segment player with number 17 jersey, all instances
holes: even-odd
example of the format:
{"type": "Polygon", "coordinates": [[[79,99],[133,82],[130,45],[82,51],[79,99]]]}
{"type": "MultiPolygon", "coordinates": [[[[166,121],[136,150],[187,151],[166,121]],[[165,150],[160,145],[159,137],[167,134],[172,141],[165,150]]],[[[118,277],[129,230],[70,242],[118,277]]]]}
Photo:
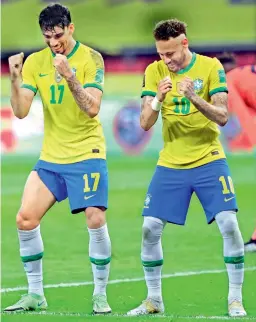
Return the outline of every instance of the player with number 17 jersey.
{"type": "MultiPolygon", "coordinates": [[[[105,164],[99,167],[104,172],[106,172],[105,163],[106,153],[106,149],[102,126],[99,120],[98,116],[91,118],[79,108],[68,86],[66,81],[57,71],[53,65],[55,54],[48,48],[30,55],[24,64],[22,72],[23,82],[22,87],[32,90],[35,94],[39,92],[43,104],[44,116],[44,139],[40,159],[35,167],[35,169],[41,177],[45,176],[43,169],[49,171],[57,171],[61,177],[65,176],[65,173],[70,174],[64,179],[66,184],[60,184],[58,188],[51,184],[49,186],[58,201],[65,199],[69,191],[69,197],[71,209],[73,213],[79,212],[89,206],[98,205],[103,206],[107,209],[107,182],[106,173],[99,174],[99,184],[93,193],[97,195],[88,199],[86,195],[90,190],[86,186],[94,183],[91,173],[98,173],[98,164],[105,164]],[[69,178],[74,178],[72,172],[76,172],[76,181],[69,178]],[[90,164],[87,169],[84,164],[90,164]]],[[[77,41],[73,49],[67,57],[72,72],[83,86],[85,88],[93,87],[103,91],[104,75],[104,65],[103,60],[100,54],[94,50],[82,44],[77,41]]]]}
{"type": "Polygon", "coordinates": [[[28,281],[28,294],[24,295],[18,302],[5,308],[5,312],[15,312],[47,309],[47,303],[44,295],[42,261],[44,251],[40,228],[40,221],[54,204],[68,198],[72,214],[84,212],[89,235],[89,259],[91,263],[94,283],[94,289],[92,299],[94,313],[101,314],[111,313],[111,309],[107,301],[106,290],[110,268],[111,254],[111,244],[106,221],[106,210],[108,206],[108,174],[106,160],[106,149],[103,131],[98,115],[100,109],[103,92],[104,78],[104,63],[101,54],[91,48],[80,43],[73,38],[75,27],[68,8],[60,4],[50,4],[41,11],[39,17],[39,25],[47,47],[30,55],[22,66],[24,53],[20,53],[9,58],[9,63],[12,89],[11,94],[11,103],[15,116],[22,118],[27,117],[35,95],[39,94],[43,105],[44,119],[44,135],[42,151],[38,161],[28,178],[25,186],[21,204],[17,216],[17,224],[21,259],[24,265],[28,281]]]}
{"type": "MultiPolygon", "coordinates": [[[[67,164],[93,158],[101,158],[105,159],[106,155],[105,141],[101,124],[98,117],[90,118],[79,108],[65,80],[56,70],[53,65],[53,60],[55,55],[48,47],[41,51],[34,53],[27,58],[24,64],[22,72],[23,82],[22,87],[30,89],[35,93],[39,92],[43,104],[44,114],[44,137],[43,146],[40,159],[49,162],[63,164],[67,164]]],[[[104,63],[100,53],[82,44],[77,41],[71,53],[67,56],[68,62],[73,72],[84,88],[93,87],[103,91],[104,81],[104,63]]]]}

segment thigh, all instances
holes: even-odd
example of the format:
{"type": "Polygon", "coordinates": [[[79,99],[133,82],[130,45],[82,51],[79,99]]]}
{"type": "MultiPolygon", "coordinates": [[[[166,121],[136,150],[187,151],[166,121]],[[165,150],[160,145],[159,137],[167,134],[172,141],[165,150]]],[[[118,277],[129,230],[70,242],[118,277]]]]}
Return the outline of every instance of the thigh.
{"type": "Polygon", "coordinates": [[[220,159],[194,169],[194,179],[193,186],[194,190],[198,197],[204,209],[207,218],[207,222],[211,223],[219,212],[229,210],[238,210],[237,206],[236,197],[230,171],[227,163],[225,159],[220,159]]]}
{"type": "Polygon", "coordinates": [[[55,202],[56,201],[54,196],[44,183],[42,181],[38,175],[36,171],[32,171],[29,176],[26,182],[22,198],[21,207],[19,212],[24,220],[33,220],[40,221],[49,208],[50,209],[55,202]]]}
{"type": "Polygon", "coordinates": [[[72,213],[78,213],[84,210],[89,207],[95,207],[99,208],[103,210],[107,209],[108,205],[108,173],[107,169],[106,160],[102,159],[90,159],[81,162],[73,163],[75,164],[66,165],[65,169],[62,174],[63,177],[66,183],[68,195],[70,206],[72,213]]]}
{"type": "Polygon", "coordinates": [[[52,194],[54,195],[55,199],[59,202],[67,198],[67,190],[65,181],[61,175],[61,170],[64,165],[57,164],[48,162],[41,160],[40,159],[34,168],[41,180],[52,194]]]}
{"type": "Polygon", "coordinates": [[[144,204],[143,216],[155,217],[175,224],[184,225],[192,193],[192,190],[190,182],[190,170],[171,169],[166,167],[158,166],[157,167],[150,184],[148,190],[144,204]]]}

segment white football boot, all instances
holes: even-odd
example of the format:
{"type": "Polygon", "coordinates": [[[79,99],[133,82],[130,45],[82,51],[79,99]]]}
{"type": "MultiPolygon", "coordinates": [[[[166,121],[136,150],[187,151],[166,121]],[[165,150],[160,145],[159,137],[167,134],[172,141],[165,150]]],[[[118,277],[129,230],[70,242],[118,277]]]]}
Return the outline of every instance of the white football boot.
{"type": "Polygon", "coordinates": [[[242,303],[239,301],[235,300],[229,304],[228,309],[228,313],[230,317],[242,317],[247,315],[247,314],[244,308],[242,303]]]}
{"type": "Polygon", "coordinates": [[[96,294],[98,295],[94,295],[92,300],[93,302],[93,313],[96,314],[106,314],[111,313],[111,309],[107,301],[107,299],[106,295],[102,294],[96,294]]]}
{"type": "Polygon", "coordinates": [[[141,305],[134,309],[129,311],[127,314],[129,316],[135,316],[142,315],[155,314],[164,313],[164,305],[162,299],[159,297],[148,297],[147,299],[143,301],[141,305]]]}

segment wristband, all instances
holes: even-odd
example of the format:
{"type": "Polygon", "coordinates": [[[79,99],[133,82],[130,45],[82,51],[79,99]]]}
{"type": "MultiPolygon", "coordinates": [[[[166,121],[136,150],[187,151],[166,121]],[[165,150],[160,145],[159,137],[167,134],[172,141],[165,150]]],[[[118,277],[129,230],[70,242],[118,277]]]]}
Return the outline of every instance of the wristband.
{"type": "Polygon", "coordinates": [[[158,96],[155,96],[151,104],[152,109],[155,111],[160,111],[162,106],[162,102],[159,101],[157,97],[158,96]]]}

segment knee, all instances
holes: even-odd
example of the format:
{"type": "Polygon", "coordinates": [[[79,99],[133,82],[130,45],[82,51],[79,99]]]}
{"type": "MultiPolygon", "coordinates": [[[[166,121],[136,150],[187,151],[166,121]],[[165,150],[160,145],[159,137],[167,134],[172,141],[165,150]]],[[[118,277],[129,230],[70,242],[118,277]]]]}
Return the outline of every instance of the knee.
{"type": "Polygon", "coordinates": [[[230,237],[236,234],[239,230],[237,218],[235,213],[233,212],[226,212],[226,214],[222,213],[221,212],[218,216],[217,214],[216,220],[219,227],[221,233],[223,237],[230,237]]]}
{"type": "Polygon", "coordinates": [[[35,218],[34,217],[32,213],[21,208],[18,213],[16,217],[16,224],[18,229],[23,230],[32,230],[36,228],[40,223],[40,221],[35,218]]]}
{"type": "Polygon", "coordinates": [[[161,238],[162,233],[164,226],[164,225],[160,220],[159,222],[154,219],[151,219],[150,217],[146,217],[145,216],[144,221],[142,228],[142,238],[144,243],[153,244],[158,243],[161,238]]]}
{"type": "Polygon", "coordinates": [[[106,223],[105,216],[105,211],[95,207],[88,207],[85,211],[85,216],[86,214],[88,228],[95,229],[99,228],[105,224],[106,223]]]}

